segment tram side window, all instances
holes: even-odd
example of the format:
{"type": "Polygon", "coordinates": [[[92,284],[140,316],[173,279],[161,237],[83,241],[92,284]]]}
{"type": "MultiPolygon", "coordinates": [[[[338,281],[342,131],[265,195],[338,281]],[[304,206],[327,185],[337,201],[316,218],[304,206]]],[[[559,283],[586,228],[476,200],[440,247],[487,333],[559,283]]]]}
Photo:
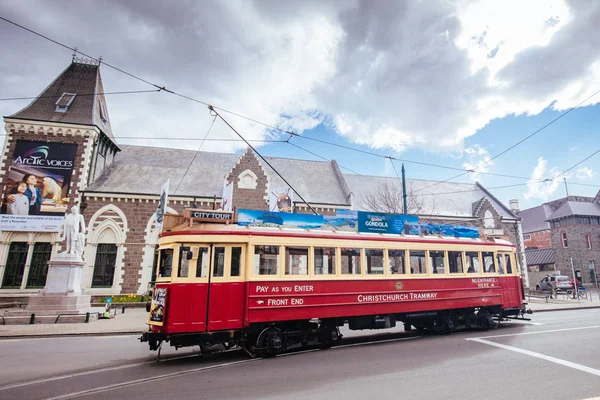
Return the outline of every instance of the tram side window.
{"type": "Polygon", "coordinates": [[[255,246],[255,251],[254,262],[255,268],[254,272],[258,275],[277,275],[279,270],[279,246],[255,246]]]}
{"type": "Polygon", "coordinates": [[[241,256],[242,248],[240,247],[232,247],[231,250],[231,271],[230,276],[235,277],[240,276],[241,264],[241,256]]]}
{"type": "Polygon", "coordinates": [[[388,259],[390,271],[390,274],[406,274],[405,268],[406,262],[406,254],[405,250],[388,250],[388,259]]]}
{"type": "Polygon", "coordinates": [[[209,260],[208,248],[204,247],[200,247],[198,250],[198,254],[196,266],[196,277],[198,278],[202,277],[206,277],[207,275],[209,260]]]}
{"type": "Polygon", "coordinates": [[[479,253],[477,252],[466,252],[465,255],[466,261],[467,273],[478,273],[480,272],[479,253]]]}
{"type": "Polygon", "coordinates": [[[315,275],[335,275],[335,248],[314,248],[314,253],[315,275]]]}
{"type": "Polygon", "coordinates": [[[383,260],[384,260],[383,254],[383,250],[379,249],[366,249],[365,251],[367,266],[366,265],[367,270],[367,274],[384,274],[383,260]]]}
{"type": "Polygon", "coordinates": [[[286,261],[285,270],[285,275],[308,275],[308,247],[285,247],[285,256],[286,261]]]}
{"type": "Polygon", "coordinates": [[[213,252],[213,277],[223,277],[225,268],[225,247],[214,247],[213,252]]]}
{"type": "Polygon", "coordinates": [[[341,248],[341,274],[361,274],[360,255],[360,248],[341,248]]]}
{"type": "Polygon", "coordinates": [[[444,258],[445,252],[441,251],[429,251],[430,265],[430,273],[435,274],[443,274],[445,271],[444,262],[444,258]]]}
{"type": "Polygon", "coordinates": [[[462,252],[450,251],[448,252],[449,266],[449,271],[452,275],[456,273],[461,274],[465,271],[463,269],[462,252]]]}
{"type": "Polygon", "coordinates": [[[504,255],[500,254],[498,254],[497,257],[498,273],[500,274],[504,274],[505,270],[504,265],[504,255]]]}
{"type": "Polygon", "coordinates": [[[494,254],[491,252],[483,252],[482,255],[483,256],[484,272],[489,273],[495,273],[496,271],[495,265],[494,262],[494,254]]]}
{"type": "Polygon", "coordinates": [[[189,271],[189,264],[188,255],[190,252],[190,248],[188,247],[182,247],[180,251],[179,264],[177,277],[188,277],[189,271]]]}
{"type": "Polygon", "coordinates": [[[164,249],[160,251],[160,261],[158,277],[161,278],[171,277],[172,269],[173,253],[173,249],[164,249]]]}
{"type": "Polygon", "coordinates": [[[506,254],[505,256],[506,262],[506,272],[507,274],[511,274],[513,273],[512,268],[511,259],[510,254],[506,254]]]}
{"type": "Polygon", "coordinates": [[[426,274],[426,258],[425,251],[416,250],[412,250],[409,252],[410,256],[410,262],[411,274],[426,274]]]}

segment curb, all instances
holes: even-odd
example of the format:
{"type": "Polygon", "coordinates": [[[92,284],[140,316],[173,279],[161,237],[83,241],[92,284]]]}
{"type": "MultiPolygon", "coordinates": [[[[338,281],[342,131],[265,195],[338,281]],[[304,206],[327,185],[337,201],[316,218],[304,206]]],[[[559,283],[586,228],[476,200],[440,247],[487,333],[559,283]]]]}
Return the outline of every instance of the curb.
{"type": "Polygon", "coordinates": [[[600,305],[598,306],[579,307],[563,308],[558,308],[544,309],[538,310],[532,309],[533,313],[537,313],[555,311],[563,311],[578,310],[595,309],[599,309],[600,305]]]}
{"type": "Polygon", "coordinates": [[[25,334],[4,336],[0,336],[0,340],[23,339],[33,339],[50,338],[73,337],[85,337],[108,336],[120,336],[141,335],[144,330],[137,330],[135,331],[124,331],[102,332],[93,332],[71,333],[43,334],[25,334]]]}

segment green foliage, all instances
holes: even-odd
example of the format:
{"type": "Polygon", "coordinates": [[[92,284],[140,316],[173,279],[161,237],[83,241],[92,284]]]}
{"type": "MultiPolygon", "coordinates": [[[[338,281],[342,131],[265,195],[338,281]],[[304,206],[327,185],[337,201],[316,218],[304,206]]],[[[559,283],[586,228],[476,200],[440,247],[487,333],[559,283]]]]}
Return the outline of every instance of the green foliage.
{"type": "Polygon", "coordinates": [[[130,303],[145,302],[151,300],[150,296],[139,295],[135,294],[127,294],[125,295],[120,295],[108,296],[101,298],[100,302],[105,304],[107,298],[112,297],[112,304],[123,303],[130,303]]]}

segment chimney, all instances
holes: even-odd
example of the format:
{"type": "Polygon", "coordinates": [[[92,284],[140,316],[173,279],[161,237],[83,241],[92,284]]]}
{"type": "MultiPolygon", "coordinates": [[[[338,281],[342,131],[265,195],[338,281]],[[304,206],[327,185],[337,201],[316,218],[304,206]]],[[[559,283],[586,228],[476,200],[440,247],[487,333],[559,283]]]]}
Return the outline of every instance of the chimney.
{"type": "Polygon", "coordinates": [[[509,200],[509,207],[512,212],[516,214],[517,213],[520,211],[519,207],[519,203],[518,199],[513,199],[509,200]]]}

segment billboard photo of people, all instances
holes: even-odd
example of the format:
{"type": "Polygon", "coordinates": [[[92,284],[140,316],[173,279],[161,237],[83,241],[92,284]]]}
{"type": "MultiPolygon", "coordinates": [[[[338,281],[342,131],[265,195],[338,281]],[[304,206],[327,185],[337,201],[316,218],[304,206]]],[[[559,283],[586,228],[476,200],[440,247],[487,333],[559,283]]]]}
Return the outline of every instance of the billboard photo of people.
{"type": "Polygon", "coordinates": [[[6,189],[2,196],[2,205],[0,214],[0,229],[4,230],[27,231],[55,231],[65,214],[68,206],[69,192],[71,188],[71,178],[76,157],[77,145],[71,144],[18,140],[15,149],[8,172],[6,189]]]}

